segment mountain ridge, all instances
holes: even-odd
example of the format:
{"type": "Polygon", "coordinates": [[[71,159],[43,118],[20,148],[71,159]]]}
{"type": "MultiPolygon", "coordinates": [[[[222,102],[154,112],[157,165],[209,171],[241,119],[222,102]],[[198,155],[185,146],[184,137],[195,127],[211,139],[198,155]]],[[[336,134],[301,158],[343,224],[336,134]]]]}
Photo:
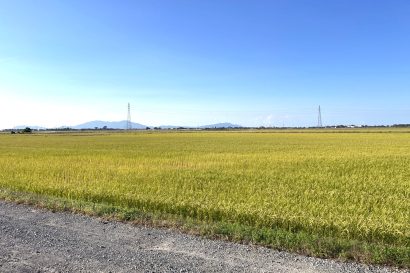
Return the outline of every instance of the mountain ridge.
{"type": "Polygon", "coordinates": [[[237,124],[233,124],[228,122],[222,122],[224,123],[219,123],[207,125],[199,126],[198,128],[206,129],[219,128],[240,128],[244,126],[242,126],[237,124]]]}
{"type": "MultiPolygon", "coordinates": [[[[127,122],[126,120],[118,121],[109,121],[95,120],[73,126],[69,126],[70,128],[77,129],[92,129],[96,128],[96,127],[100,129],[104,127],[105,126],[110,129],[126,129],[127,127],[127,122]]],[[[148,126],[138,123],[131,122],[131,125],[133,129],[144,129],[148,126]]]]}
{"type": "MultiPolygon", "coordinates": [[[[71,126],[49,127],[40,126],[32,125],[33,126],[26,125],[22,125],[13,127],[13,129],[19,130],[28,127],[35,130],[56,129],[66,128],[70,128],[79,130],[83,129],[96,129],[94,128],[102,129],[106,126],[107,129],[126,129],[127,122],[126,120],[116,121],[110,121],[94,120],[71,126]]],[[[147,127],[151,128],[172,129],[182,128],[193,129],[207,129],[230,128],[239,128],[243,127],[243,126],[227,122],[211,124],[199,126],[186,126],[172,125],[150,126],[138,123],[131,122],[132,129],[146,129],[147,127]]]]}

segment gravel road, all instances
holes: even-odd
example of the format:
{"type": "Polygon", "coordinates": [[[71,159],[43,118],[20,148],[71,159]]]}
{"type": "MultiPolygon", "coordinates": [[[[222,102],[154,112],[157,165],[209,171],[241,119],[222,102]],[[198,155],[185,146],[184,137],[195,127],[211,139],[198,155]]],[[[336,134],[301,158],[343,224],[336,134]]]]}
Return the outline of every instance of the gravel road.
{"type": "Polygon", "coordinates": [[[351,263],[341,263],[336,261],[305,257],[260,247],[211,240],[184,234],[173,230],[159,229],[137,226],[116,222],[107,222],[97,218],[67,213],[55,213],[22,205],[18,205],[0,201],[0,272],[330,272],[406,272],[383,267],[372,267],[351,263]]]}

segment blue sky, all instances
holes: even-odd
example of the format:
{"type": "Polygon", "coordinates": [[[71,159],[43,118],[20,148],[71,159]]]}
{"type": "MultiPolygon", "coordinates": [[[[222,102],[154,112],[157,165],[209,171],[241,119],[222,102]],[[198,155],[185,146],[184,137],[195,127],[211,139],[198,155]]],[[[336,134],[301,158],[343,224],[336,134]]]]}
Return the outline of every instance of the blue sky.
{"type": "Polygon", "coordinates": [[[91,120],[122,120],[126,118],[127,102],[132,103],[132,121],[150,125],[200,125],[226,121],[251,126],[308,126],[316,124],[318,104],[322,106],[323,124],[379,124],[410,123],[410,1],[352,0],[279,0],[271,1],[211,0],[207,1],[179,0],[110,1],[0,0],[0,129],[24,124],[48,126],[73,125],[91,120]]]}

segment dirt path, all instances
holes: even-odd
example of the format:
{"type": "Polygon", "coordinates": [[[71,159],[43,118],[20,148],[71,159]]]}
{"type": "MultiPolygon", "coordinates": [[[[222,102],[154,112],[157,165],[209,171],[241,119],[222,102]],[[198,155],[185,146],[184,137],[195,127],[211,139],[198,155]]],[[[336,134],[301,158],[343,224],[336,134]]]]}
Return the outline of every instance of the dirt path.
{"type": "Polygon", "coordinates": [[[0,272],[336,272],[398,272],[388,268],[366,266],[305,257],[264,248],[210,240],[184,234],[174,231],[142,227],[138,227],[116,222],[105,222],[100,219],[66,213],[55,213],[26,206],[13,204],[0,201],[0,272]]]}

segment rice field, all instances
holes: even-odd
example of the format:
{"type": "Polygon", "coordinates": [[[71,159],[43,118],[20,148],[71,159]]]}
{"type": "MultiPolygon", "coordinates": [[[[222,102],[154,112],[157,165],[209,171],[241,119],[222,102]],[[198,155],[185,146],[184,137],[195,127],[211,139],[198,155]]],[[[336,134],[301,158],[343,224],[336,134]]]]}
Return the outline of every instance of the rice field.
{"type": "Polygon", "coordinates": [[[386,263],[408,267],[410,252],[410,132],[405,130],[381,131],[370,131],[348,133],[341,131],[328,132],[312,131],[301,131],[169,132],[94,133],[12,135],[0,134],[0,188],[15,192],[32,193],[47,197],[54,197],[109,205],[155,215],[173,215],[183,219],[196,220],[200,223],[224,223],[236,228],[228,229],[227,237],[246,238],[246,230],[251,230],[252,236],[251,241],[283,249],[291,249],[313,255],[352,258],[365,261],[386,263]],[[300,239],[293,247],[288,241],[296,240],[301,233],[310,238],[306,240],[300,239]],[[331,251],[319,242],[323,239],[334,243],[331,251]]]}

